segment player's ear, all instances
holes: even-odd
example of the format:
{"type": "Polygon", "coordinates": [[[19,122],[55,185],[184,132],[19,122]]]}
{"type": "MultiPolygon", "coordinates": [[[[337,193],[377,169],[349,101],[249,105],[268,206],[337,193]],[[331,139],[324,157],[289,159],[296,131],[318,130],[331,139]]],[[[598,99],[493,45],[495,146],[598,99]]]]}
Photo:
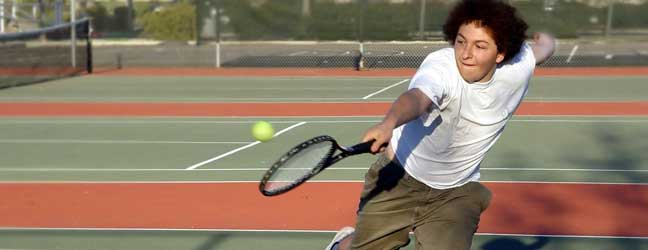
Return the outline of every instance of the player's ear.
{"type": "Polygon", "coordinates": [[[502,62],[504,60],[505,56],[505,52],[498,52],[496,59],[496,63],[498,64],[502,62]]]}

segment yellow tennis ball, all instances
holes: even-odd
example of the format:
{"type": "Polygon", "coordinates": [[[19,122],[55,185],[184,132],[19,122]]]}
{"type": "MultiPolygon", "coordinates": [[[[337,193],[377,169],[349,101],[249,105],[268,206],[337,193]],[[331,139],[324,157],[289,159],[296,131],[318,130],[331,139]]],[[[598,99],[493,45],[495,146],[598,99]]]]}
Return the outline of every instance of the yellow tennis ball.
{"type": "Polygon", "coordinates": [[[271,124],[265,121],[257,121],[252,127],[252,131],[253,137],[257,140],[262,142],[266,142],[272,139],[274,135],[274,130],[271,124]]]}

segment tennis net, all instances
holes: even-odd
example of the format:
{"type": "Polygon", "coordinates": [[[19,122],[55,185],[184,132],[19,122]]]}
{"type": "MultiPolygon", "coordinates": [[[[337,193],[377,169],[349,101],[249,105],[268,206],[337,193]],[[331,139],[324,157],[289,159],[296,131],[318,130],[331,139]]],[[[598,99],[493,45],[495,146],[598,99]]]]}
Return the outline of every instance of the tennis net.
{"type": "Polygon", "coordinates": [[[37,83],[78,75],[85,72],[92,73],[92,49],[90,37],[90,23],[88,19],[83,19],[72,23],[67,23],[41,29],[30,31],[0,34],[0,81],[0,89],[37,83]]]}

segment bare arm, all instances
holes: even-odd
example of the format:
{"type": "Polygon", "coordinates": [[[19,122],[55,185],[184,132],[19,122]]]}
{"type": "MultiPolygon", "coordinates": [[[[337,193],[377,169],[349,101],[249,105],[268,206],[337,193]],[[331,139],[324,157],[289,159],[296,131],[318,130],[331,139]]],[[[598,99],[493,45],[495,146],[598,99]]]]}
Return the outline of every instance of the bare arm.
{"type": "Polygon", "coordinates": [[[532,46],[533,53],[536,59],[536,66],[542,63],[550,57],[554,53],[555,47],[555,39],[550,35],[546,33],[535,33],[533,38],[534,42],[532,46]]]}
{"type": "Polygon", "coordinates": [[[371,150],[374,154],[381,151],[381,145],[389,142],[392,136],[392,130],[397,127],[415,119],[425,112],[432,103],[432,102],[423,92],[418,89],[412,89],[400,95],[392,105],[382,121],[366,131],[363,137],[363,141],[376,140],[373,144],[371,150]]]}

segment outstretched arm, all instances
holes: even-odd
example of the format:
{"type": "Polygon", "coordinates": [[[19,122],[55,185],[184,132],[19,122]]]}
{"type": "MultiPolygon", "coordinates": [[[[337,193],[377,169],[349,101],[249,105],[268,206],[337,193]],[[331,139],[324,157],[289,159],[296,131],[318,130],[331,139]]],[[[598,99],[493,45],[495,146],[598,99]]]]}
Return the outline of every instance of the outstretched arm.
{"type": "Polygon", "coordinates": [[[376,140],[373,144],[371,150],[372,153],[376,153],[382,150],[381,145],[390,141],[392,136],[392,130],[397,127],[410,121],[418,117],[425,112],[432,102],[421,90],[415,88],[410,90],[409,90],[399,96],[383,119],[383,121],[368,129],[363,136],[363,141],[376,140]]]}
{"type": "Polygon", "coordinates": [[[554,53],[555,47],[555,39],[550,35],[546,33],[535,33],[533,39],[535,43],[531,45],[536,61],[536,66],[542,63],[550,57],[554,53]]]}

